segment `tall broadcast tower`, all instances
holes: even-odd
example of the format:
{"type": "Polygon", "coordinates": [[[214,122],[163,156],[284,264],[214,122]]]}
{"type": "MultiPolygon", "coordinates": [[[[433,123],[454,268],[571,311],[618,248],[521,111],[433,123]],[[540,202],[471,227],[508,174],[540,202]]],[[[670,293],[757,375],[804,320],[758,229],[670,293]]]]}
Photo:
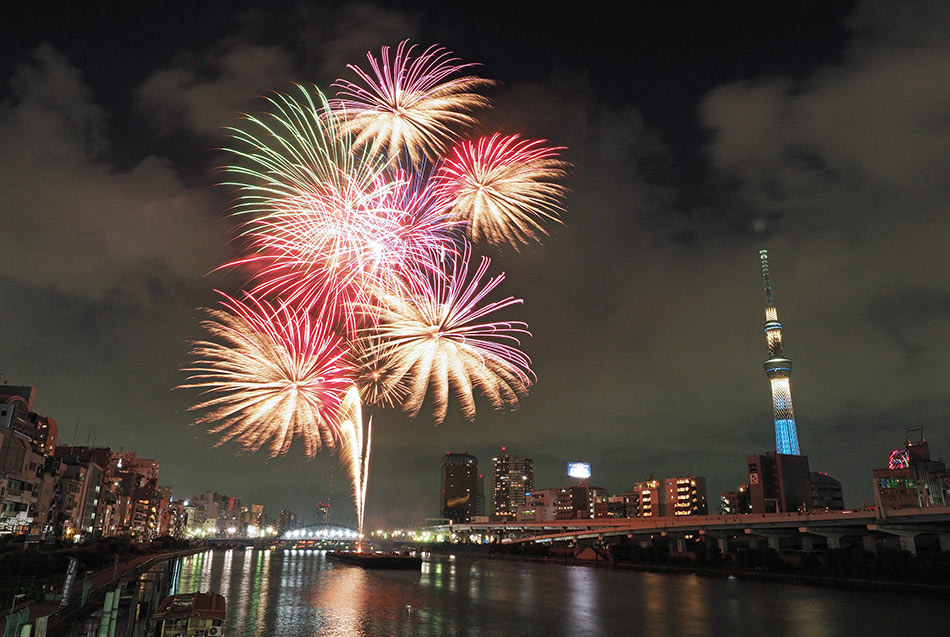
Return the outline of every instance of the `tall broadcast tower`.
{"type": "Polygon", "coordinates": [[[790,375],[793,361],[784,356],[782,337],[782,326],[778,319],[777,310],[773,303],[772,290],[770,280],[767,250],[759,250],[766,297],[765,321],[764,328],[769,355],[763,366],[771,384],[776,440],[776,454],[800,455],[799,446],[793,410],[790,386],[790,375]]]}

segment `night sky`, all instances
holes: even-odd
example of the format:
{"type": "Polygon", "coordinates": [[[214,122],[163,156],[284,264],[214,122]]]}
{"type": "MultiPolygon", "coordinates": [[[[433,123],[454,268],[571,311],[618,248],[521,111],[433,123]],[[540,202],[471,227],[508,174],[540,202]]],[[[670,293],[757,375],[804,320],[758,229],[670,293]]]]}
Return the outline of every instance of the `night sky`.
{"type": "Polygon", "coordinates": [[[201,337],[199,308],[215,303],[214,287],[238,293],[242,279],[213,269],[236,254],[228,191],[215,187],[224,127],[263,107],[257,96],[304,82],[328,87],[371,49],[402,40],[443,44],[497,82],[477,132],[517,132],[565,147],[572,166],[565,219],[542,245],[488,254],[507,277],[499,293],[525,298],[518,312],[535,335],[523,345],[540,380],[517,412],[493,412],[482,402],[473,424],[454,414],[436,428],[424,413],[412,422],[393,410],[376,410],[367,517],[370,525],[412,523],[438,514],[440,456],[449,450],[475,453],[487,478],[492,454],[502,446],[535,459],[538,488],[563,485],[567,460],[591,461],[594,483],[621,492],[646,475],[705,474],[711,499],[745,481],[745,455],[775,448],[769,389],[761,364],[766,357],[758,249],[769,248],[776,302],[785,331],[800,442],[813,467],[842,479],[849,507],[872,499],[871,474],[902,441],[905,427],[923,425],[935,457],[950,453],[950,319],[950,5],[944,2],[791,3],[795,8],[724,9],[706,4],[618,15],[596,3],[573,3],[570,11],[535,3],[432,5],[205,2],[156,4],[145,10],[80,2],[66,13],[43,9],[8,17],[0,39],[0,219],[3,241],[0,287],[0,381],[36,387],[36,410],[59,422],[61,442],[119,447],[161,460],[162,479],[180,498],[211,489],[311,519],[314,501],[331,496],[335,521],[353,520],[348,481],[330,453],[307,462],[300,449],[273,460],[224,445],[192,423],[195,391],[178,390],[190,340],[201,337]]]}

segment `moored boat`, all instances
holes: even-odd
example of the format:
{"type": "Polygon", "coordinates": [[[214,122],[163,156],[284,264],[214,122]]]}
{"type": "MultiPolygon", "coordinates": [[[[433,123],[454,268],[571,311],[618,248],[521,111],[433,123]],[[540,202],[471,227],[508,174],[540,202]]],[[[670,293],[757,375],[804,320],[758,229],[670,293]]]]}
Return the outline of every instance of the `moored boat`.
{"type": "Polygon", "coordinates": [[[338,551],[327,552],[327,558],[338,560],[342,562],[372,569],[420,570],[422,561],[420,557],[413,555],[394,553],[369,553],[338,551]]]}
{"type": "Polygon", "coordinates": [[[223,635],[226,612],[226,601],[223,595],[213,593],[197,593],[171,595],[165,598],[149,619],[156,624],[153,634],[157,637],[219,637],[223,635]]]}

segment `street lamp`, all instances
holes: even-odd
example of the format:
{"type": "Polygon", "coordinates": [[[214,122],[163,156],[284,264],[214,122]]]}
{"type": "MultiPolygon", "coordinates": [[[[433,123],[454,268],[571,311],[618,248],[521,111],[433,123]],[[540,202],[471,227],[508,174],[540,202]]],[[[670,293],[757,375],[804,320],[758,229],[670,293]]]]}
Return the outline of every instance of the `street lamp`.
{"type": "Polygon", "coordinates": [[[27,594],[23,593],[22,594],[18,594],[14,595],[11,605],[10,613],[12,614],[12,613],[17,601],[18,600],[26,596],[26,595],[27,594]]]}

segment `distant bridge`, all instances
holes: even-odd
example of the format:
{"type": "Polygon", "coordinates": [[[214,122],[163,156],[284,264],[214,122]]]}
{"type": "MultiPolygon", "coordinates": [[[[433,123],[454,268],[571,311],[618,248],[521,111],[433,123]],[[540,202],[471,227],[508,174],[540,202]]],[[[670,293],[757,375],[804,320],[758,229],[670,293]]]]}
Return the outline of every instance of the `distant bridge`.
{"type": "Polygon", "coordinates": [[[685,540],[704,536],[710,541],[715,540],[723,553],[738,547],[757,547],[761,540],[775,550],[810,550],[823,547],[838,548],[860,542],[865,549],[875,552],[880,542],[896,542],[900,548],[916,554],[918,546],[931,544],[950,552],[950,506],[917,509],[896,509],[864,511],[722,515],[640,518],[575,519],[531,522],[501,522],[448,524],[426,527],[424,531],[449,535],[489,534],[496,541],[507,544],[596,541],[609,541],[624,536],[649,544],[658,537],[668,539],[672,551],[685,551],[685,540]]]}
{"type": "Polygon", "coordinates": [[[345,548],[355,543],[358,538],[358,532],[353,528],[341,525],[323,524],[315,524],[284,532],[280,537],[253,537],[235,536],[212,538],[207,538],[201,541],[210,548],[242,548],[249,547],[258,549],[271,547],[292,548],[296,547],[307,548],[345,548]]]}
{"type": "Polygon", "coordinates": [[[354,541],[358,539],[358,531],[350,527],[338,525],[326,524],[316,524],[287,531],[281,535],[281,539],[288,540],[315,541],[321,540],[334,541],[354,541]]]}

